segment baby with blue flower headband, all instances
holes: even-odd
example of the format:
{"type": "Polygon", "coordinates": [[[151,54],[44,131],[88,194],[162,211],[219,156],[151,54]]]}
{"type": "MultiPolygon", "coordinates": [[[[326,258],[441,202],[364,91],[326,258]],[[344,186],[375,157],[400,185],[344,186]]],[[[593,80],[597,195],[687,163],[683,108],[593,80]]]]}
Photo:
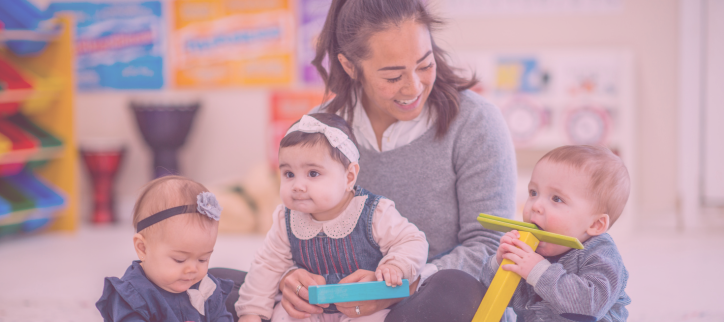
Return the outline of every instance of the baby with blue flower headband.
{"type": "Polygon", "coordinates": [[[132,263],[122,278],[106,277],[103,294],[96,305],[105,321],[235,321],[225,307],[225,299],[233,287],[233,281],[216,278],[208,274],[208,263],[216,241],[221,208],[214,195],[201,184],[180,176],[166,176],[152,181],[143,188],[134,208],[133,225],[137,232],[133,237],[133,244],[139,260],[132,263]]]}

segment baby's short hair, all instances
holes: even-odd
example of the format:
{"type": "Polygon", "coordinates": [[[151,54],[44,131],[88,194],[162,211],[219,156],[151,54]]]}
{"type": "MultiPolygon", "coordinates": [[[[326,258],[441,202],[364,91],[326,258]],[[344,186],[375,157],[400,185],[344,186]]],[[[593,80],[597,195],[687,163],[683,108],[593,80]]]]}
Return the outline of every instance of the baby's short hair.
{"type": "MultiPolygon", "coordinates": [[[[182,176],[173,175],[169,175],[152,180],[143,187],[133,209],[133,226],[136,230],[139,222],[148,217],[161,211],[175,207],[185,205],[195,205],[197,202],[197,196],[203,192],[208,192],[208,189],[201,184],[197,182],[182,176]]],[[[202,225],[210,225],[215,221],[205,215],[197,213],[193,213],[189,217],[202,225]]],[[[166,220],[165,219],[144,229],[140,233],[147,237],[149,233],[154,232],[164,225],[166,220]]]]}
{"type": "MultiPolygon", "coordinates": [[[[328,147],[332,158],[341,163],[346,169],[351,162],[339,149],[333,147],[322,133],[307,133],[299,131],[294,131],[285,136],[280,143],[280,148],[289,147],[298,145],[307,146],[314,146],[321,143],[328,147]]],[[[347,122],[341,117],[335,114],[329,113],[315,113],[307,115],[316,119],[320,122],[327,125],[338,129],[345,133],[354,144],[356,148],[358,148],[358,144],[351,128],[347,122]]],[[[299,122],[297,120],[292,126],[299,122]]]]}
{"type": "Polygon", "coordinates": [[[607,148],[600,146],[576,145],[572,146],[564,146],[554,149],[543,156],[540,160],[548,160],[553,162],[565,164],[590,175],[589,195],[595,199],[595,212],[608,214],[610,219],[610,227],[619,218],[629,197],[630,189],[630,178],[624,162],[607,148]]]}

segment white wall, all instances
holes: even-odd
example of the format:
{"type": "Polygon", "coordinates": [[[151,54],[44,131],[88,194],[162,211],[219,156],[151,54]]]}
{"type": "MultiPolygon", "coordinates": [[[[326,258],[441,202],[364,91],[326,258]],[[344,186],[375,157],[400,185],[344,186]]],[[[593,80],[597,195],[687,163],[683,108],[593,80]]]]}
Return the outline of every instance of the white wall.
{"type": "MultiPolygon", "coordinates": [[[[130,222],[132,206],[139,188],[152,178],[152,155],[139,133],[133,114],[129,106],[129,100],[136,98],[152,98],[156,101],[163,101],[164,97],[171,96],[173,101],[200,99],[202,103],[186,143],[179,155],[182,174],[209,186],[226,182],[243,177],[248,169],[257,164],[266,160],[266,133],[268,96],[266,90],[252,89],[230,89],[209,91],[115,92],[79,93],[76,97],[76,125],[78,141],[81,145],[89,139],[100,137],[121,139],[128,148],[120,170],[116,188],[120,220],[130,222]]],[[[90,196],[89,180],[85,169],[81,169],[80,196],[90,196]]],[[[91,201],[90,197],[81,197],[80,206],[82,216],[86,216],[90,213],[91,201]]]]}
{"type": "MultiPolygon", "coordinates": [[[[520,50],[540,48],[618,48],[629,49],[634,53],[637,122],[636,145],[638,149],[637,164],[629,165],[637,175],[634,185],[643,219],[658,223],[673,223],[677,200],[676,116],[678,97],[677,74],[679,42],[678,0],[625,0],[620,11],[598,14],[507,15],[449,19],[446,28],[436,34],[438,43],[451,51],[460,50],[520,50]]],[[[186,175],[210,185],[235,177],[242,177],[252,165],[265,160],[265,127],[268,119],[266,91],[259,89],[226,89],[210,91],[174,92],[169,95],[197,95],[203,99],[204,104],[187,145],[181,154],[182,169],[186,175]]],[[[129,148],[118,183],[118,195],[126,215],[139,187],[150,178],[150,154],[141,141],[127,103],[130,97],[150,94],[147,92],[95,93],[80,93],[77,97],[77,134],[79,141],[95,136],[116,136],[126,140],[129,148]]],[[[88,198],[80,203],[86,215],[91,202],[88,198]]],[[[87,192],[85,173],[83,173],[82,194],[87,192]]],[[[440,0],[430,0],[431,6],[440,7],[440,0]]]]}
{"type": "Polygon", "coordinates": [[[714,207],[724,207],[724,165],[724,129],[721,125],[724,120],[724,91],[721,90],[724,83],[724,18],[724,1],[714,0],[705,1],[706,22],[704,43],[705,61],[703,66],[705,87],[703,91],[704,100],[703,119],[703,149],[702,198],[705,206],[714,207]]]}

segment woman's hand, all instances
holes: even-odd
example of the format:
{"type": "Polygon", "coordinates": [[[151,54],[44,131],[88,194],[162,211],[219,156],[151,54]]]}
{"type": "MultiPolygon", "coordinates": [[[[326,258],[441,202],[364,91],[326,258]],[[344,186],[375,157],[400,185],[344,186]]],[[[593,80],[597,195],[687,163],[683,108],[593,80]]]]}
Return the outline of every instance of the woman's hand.
{"type": "Polygon", "coordinates": [[[239,318],[238,322],[261,322],[261,318],[257,315],[244,315],[239,318]]]}
{"type": "Polygon", "coordinates": [[[502,262],[504,254],[508,252],[504,246],[506,244],[513,245],[513,240],[517,240],[521,237],[517,230],[513,230],[506,233],[502,236],[500,240],[500,244],[496,253],[496,259],[499,266],[502,262]]]}
{"type": "MultiPolygon", "coordinates": [[[[385,309],[396,303],[401,301],[404,298],[397,298],[393,299],[387,299],[352,302],[335,303],[338,310],[347,316],[352,318],[357,317],[370,315],[383,309],[385,309]],[[356,311],[356,307],[359,307],[360,314],[358,315],[356,311]]],[[[339,284],[349,283],[376,281],[375,272],[360,269],[339,281],[339,284]]],[[[414,293],[417,288],[418,280],[410,284],[410,296],[414,293]]]]}
{"type": "Polygon", "coordinates": [[[281,280],[279,288],[282,293],[282,298],[281,302],[283,307],[290,316],[297,319],[309,318],[313,314],[321,314],[324,308],[328,307],[328,304],[318,305],[313,305],[308,303],[309,296],[307,287],[313,285],[326,285],[326,280],[320,275],[312,274],[303,269],[297,269],[290,272],[281,280]]]}

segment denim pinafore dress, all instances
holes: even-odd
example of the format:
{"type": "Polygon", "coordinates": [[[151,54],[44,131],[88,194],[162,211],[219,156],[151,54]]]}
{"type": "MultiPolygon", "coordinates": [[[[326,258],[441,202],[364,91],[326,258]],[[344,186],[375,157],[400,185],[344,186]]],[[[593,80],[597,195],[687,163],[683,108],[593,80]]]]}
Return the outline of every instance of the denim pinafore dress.
{"type": "MultiPolygon", "coordinates": [[[[288,207],[285,211],[285,218],[288,236],[291,248],[292,258],[296,265],[312,273],[323,276],[328,284],[336,284],[343,278],[360,269],[375,271],[383,255],[378,244],[373,240],[372,225],[372,218],[379,201],[383,197],[375,195],[362,188],[355,186],[355,196],[345,211],[351,211],[351,213],[344,213],[335,228],[310,227],[305,221],[312,217],[308,214],[293,213],[288,207]],[[356,216],[359,211],[356,223],[351,222],[356,216]],[[294,216],[308,216],[301,219],[294,216]],[[300,230],[295,233],[295,229],[300,230]]],[[[339,312],[332,303],[328,308],[324,309],[324,313],[335,313],[339,312]]]]}

